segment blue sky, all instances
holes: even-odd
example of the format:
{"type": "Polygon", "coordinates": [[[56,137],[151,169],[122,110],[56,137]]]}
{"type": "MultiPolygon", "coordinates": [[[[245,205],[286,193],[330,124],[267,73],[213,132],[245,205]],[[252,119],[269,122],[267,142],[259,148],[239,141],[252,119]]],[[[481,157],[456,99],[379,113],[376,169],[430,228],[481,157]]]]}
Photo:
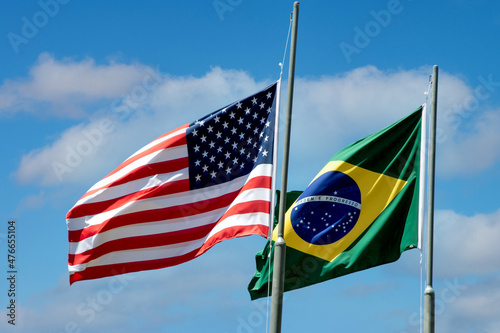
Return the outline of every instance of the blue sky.
{"type": "MultiPolygon", "coordinates": [[[[89,188],[131,154],[161,134],[262,89],[280,77],[278,63],[282,61],[293,2],[229,0],[211,1],[104,1],[44,0],[0,3],[0,133],[2,141],[0,232],[0,274],[7,275],[7,220],[17,220],[17,327],[7,324],[7,279],[0,279],[0,327],[2,332],[192,332],[266,332],[266,300],[251,302],[246,288],[255,270],[254,254],[264,247],[265,239],[254,236],[223,242],[195,260],[175,267],[68,285],[66,213],[89,188]]],[[[500,332],[500,242],[500,208],[497,191],[500,184],[500,75],[498,37],[500,33],[500,5],[492,1],[455,0],[435,1],[303,1],[300,10],[288,189],[303,189],[333,154],[346,145],[400,119],[425,102],[432,65],[439,64],[438,128],[435,233],[436,328],[441,332],[500,332]]],[[[418,332],[421,291],[419,250],[406,251],[399,261],[285,294],[283,331],[418,332]]],[[[283,85],[284,102],[288,65],[286,61],[283,85]]]]}

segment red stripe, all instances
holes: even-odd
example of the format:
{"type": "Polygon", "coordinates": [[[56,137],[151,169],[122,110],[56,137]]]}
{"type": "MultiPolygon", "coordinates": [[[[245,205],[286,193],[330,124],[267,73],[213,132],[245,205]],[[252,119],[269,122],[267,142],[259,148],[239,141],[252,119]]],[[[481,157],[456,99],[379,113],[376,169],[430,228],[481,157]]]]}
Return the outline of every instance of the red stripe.
{"type": "MultiPolygon", "coordinates": [[[[171,147],[175,147],[185,145],[187,144],[186,136],[185,133],[181,133],[150,148],[141,153],[127,159],[115,169],[105,177],[103,179],[107,178],[139,159],[156,151],[162,150],[171,147]]],[[[84,194],[83,198],[92,194],[104,188],[109,187],[109,185],[100,188],[89,191],[84,194]]],[[[186,124],[158,138],[158,139],[177,131],[180,129],[188,127],[188,124],[186,124]]]]}
{"type": "Polygon", "coordinates": [[[189,123],[187,123],[173,130],[162,135],[157,138],[158,139],[152,140],[154,141],[158,140],[172,134],[173,133],[181,129],[189,127],[189,123]]]}
{"type": "Polygon", "coordinates": [[[214,198],[187,204],[171,207],[148,210],[131,213],[113,217],[99,224],[90,226],[80,230],[68,231],[69,239],[70,242],[77,242],[100,233],[115,228],[135,224],[191,216],[211,211],[229,206],[239,194],[245,190],[252,188],[270,188],[270,181],[271,177],[263,176],[256,177],[247,182],[241,190],[236,191],[214,198]]]}
{"type": "Polygon", "coordinates": [[[107,188],[123,184],[140,179],[153,176],[157,174],[161,174],[178,171],[188,167],[189,163],[188,156],[178,159],[142,165],[134,170],[127,173],[127,174],[108,185],[107,188]]]}
{"type": "Polygon", "coordinates": [[[229,217],[236,215],[246,214],[253,213],[265,213],[270,214],[270,201],[260,200],[252,200],[254,201],[244,202],[240,203],[233,206],[220,218],[218,222],[220,222],[229,217]]]}
{"type": "Polygon", "coordinates": [[[126,263],[122,263],[90,267],[86,268],[84,271],[76,272],[70,276],[70,284],[71,284],[77,281],[95,279],[140,271],[158,269],[177,265],[191,260],[198,256],[198,248],[186,254],[180,256],[160,259],[126,263]]]}
{"type": "Polygon", "coordinates": [[[257,225],[235,226],[223,229],[208,239],[202,246],[199,251],[198,256],[204,253],[216,244],[229,239],[240,237],[244,237],[255,234],[260,235],[265,238],[267,238],[269,230],[269,227],[264,225],[256,224],[257,225]]]}
{"type": "MultiPolygon", "coordinates": [[[[270,202],[263,200],[253,200],[234,205],[222,216],[218,222],[194,228],[153,235],[131,237],[109,241],[85,252],[77,255],[69,255],[68,260],[70,266],[85,263],[111,252],[161,246],[179,243],[203,238],[207,236],[216,224],[230,216],[259,212],[270,214],[270,202]]],[[[69,231],[69,238],[72,243],[114,228],[132,224],[184,217],[210,211],[229,206],[240,193],[253,188],[271,188],[271,177],[261,176],[249,180],[240,190],[226,194],[220,197],[189,204],[179,206],[132,213],[112,218],[102,224],[75,231],[69,231]]],[[[145,270],[157,269],[175,265],[191,260],[200,255],[222,240],[256,234],[267,235],[269,227],[261,225],[227,227],[214,235],[199,249],[194,250],[187,254],[179,256],[153,260],[88,267],[81,271],[70,275],[70,284],[80,280],[93,279],[120,274],[145,270]]]]}
{"type": "MultiPolygon", "coordinates": [[[[142,152],[127,159],[114,170],[109,174],[104,178],[106,178],[122,169],[127,166],[143,157],[148,155],[156,151],[162,150],[168,148],[180,146],[188,144],[187,143],[186,137],[185,133],[180,133],[167,140],[163,141],[152,147],[142,152]]],[[[183,128],[188,127],[188,123],[160,137],[161,138],[165,136],[169,135],[183,128]]]]}
{"type": "Polygon", "coordinates": [[[144,199],[176,193],[184,192],[189,190],[189,180],[180,180],[178,181],[167,182],[159,186],[152,187],[112,199],[91,203],[81,204],[72,208],[67,214],[66,218],[68,219],[77,218],[94,215],[112,210],[122,206],[128,202],[135,201],[138,199],[144,199]]]}
{"type": "Polygon", "coordinates": [[[259,176],[251,179],[246,182],[240,191],[241,192],[243,192],[250,189],[261,188],[267,189],[271,189],[272,180],[271,176],[259,176]]]}
{"type": "MultiPolygon", "coordinates": [[[[224,240],[256,234],[260,234],[266,238],[270,227],[261,225],[236,225],[234,226],[225,228],[210,237],[202,246],[200,250],[200,255],[216,244],[224,240]]],[[[270,214],[270,201],[256,200],[255,201],[242,203],[236,205],[230,208],[221,218],[218,223],[231,216],[238,215],[256,213],[263,213],[270,214]]]]}
{"type": "MultiPolygon", "coordinates": [[[[218,222],[197,227],[159,234],[130,237],[112,240],[95,247],[79,254],[69,254],[68,263],[71,265],[76,265],[88,262],[101,256],[116,251],[122,251],[142,248],[155,247],[186,242],[203,238],[208,235],[213,228],[219,223],[228,217],[234,215],[253,213],[258,212],[270,214],[270,202],[259,200],[258,201],[246,202],[238,204],[232,207],[220,218],[218,222]]],[[[210,247],[223,239],[212,243],[205,251],[210,247]]],[[[232,237],[238,237],[236,234],[232,237]]]]}
{"type": "Polygon", "coordinates": [[[67,262],[71,265],[76,265],[83,264],[109,253],[113,252],[137,249],[163,246],[167,245],[193,241],[207,236],[216,224],[214,223],[193,228],[180,230],[173,232],[162,233],[151,235],[138,236],[112,240],[91,249],[80,254],[74,255],[70,254],[67,262]]]}
{"type": "Polygon", "coordinates": [[[99,233],[119,227],[130,225],[178,218],[196,215],[202,213],[208,212],[228,206],[234,199],[237,195],[237,192],[232,192],[219,197],[207,200],[171,207],[162,208],[136,212],[113,217],[102,223],[97,225],[93,225],[81,230],[77,230],[69,231],[69,242],[76,242],[98,234],[99,233]]]}

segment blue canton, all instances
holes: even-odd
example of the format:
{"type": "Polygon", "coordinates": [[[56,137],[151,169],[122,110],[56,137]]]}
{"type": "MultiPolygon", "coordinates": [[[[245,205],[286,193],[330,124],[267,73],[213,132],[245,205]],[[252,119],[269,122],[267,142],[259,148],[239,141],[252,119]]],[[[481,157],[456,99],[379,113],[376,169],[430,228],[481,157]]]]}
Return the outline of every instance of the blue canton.
{"type": "Polygon", "coordinates": [[[190,188],[195,189],[223,183],[248,174],[253,170],[255,166],[264,163],[272,164],[275,120],[275,106],[274,99],[277,84],[273,84],[261,92],[229,105],[191,123],[186,132],[189,160],[189,172],[190,188]]]}

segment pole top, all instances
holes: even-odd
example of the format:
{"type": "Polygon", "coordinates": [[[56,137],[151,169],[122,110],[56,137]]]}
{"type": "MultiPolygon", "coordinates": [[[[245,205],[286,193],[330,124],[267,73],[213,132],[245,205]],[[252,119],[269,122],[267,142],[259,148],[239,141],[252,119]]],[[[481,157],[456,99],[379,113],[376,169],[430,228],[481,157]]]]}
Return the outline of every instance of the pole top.
{"type": "Polygon", "coordinates": [[[297,1],[295,1],[294,4],[293,10],[291,14],[290,12],[290,21],[293,21],[294,12],[297,12],[299,8],[300,3],[297,1]]]}

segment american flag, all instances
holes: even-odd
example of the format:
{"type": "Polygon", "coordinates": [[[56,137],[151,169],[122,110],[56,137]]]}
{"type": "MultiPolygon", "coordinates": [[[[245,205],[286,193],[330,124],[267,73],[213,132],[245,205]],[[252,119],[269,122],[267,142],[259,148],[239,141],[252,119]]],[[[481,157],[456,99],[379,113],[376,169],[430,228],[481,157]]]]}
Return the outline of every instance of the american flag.
{"type": "Polygon", "coordinates": [[[257,234],[267,237],[271,218],[271,205],[273,194],[275,118],[276,110],[275,96],[278,82],[264,90],[163,135],[139,150],[87,191],[66,216],[69,236],[69,253],[68,264],[71,284],[80,280],[94,279],[125,273],[162,268],[179,264],[194,259],[222,240],[257,234]]]}

